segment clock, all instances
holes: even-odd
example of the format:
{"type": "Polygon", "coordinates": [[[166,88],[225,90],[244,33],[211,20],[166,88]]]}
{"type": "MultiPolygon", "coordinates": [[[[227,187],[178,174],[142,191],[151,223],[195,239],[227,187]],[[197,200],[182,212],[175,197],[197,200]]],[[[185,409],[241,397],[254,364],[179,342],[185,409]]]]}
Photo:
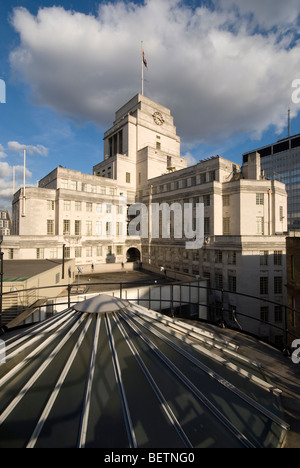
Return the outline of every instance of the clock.
{"type": "Polygon", "coordinates": [[[155,112],[153,115],[154,122],[158,125],[162,125],[164,122],[164,120],[162,114],[159,112],[155,112]]]}

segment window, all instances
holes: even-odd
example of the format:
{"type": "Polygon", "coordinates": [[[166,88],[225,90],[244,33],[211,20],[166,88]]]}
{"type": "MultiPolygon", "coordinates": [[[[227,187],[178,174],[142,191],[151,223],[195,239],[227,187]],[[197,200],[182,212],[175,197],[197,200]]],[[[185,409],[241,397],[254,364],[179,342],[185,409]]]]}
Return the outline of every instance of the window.
{"type": "Polygon", "coordinates": [[[48,211],[54,211],[55,207],[55,202],[51,200],[48,200],[47,203],[47,207],[48,211]]]}
{"type": "Polygon", "coordinates": [[[91,202],[87,202],[86,205],[86,212],[92,212],[92,203],[91,202]]]}
{"type": "Polygon", "coordinates": [[[268,322],[269,320],[269,307],[265,306],[264,306],[260,308],[260,320],[264,322],[268,322]]]}
{"type": "Polygon", "coordinates": [[[52,248],[52,250],[51,248],[49,252],[50,258],[51,259],[57,259],[58,257],[58,249],[56,248],[52,248]]]}
{"type": "Polygon", "coordinates": [[[196,177],[194,176],[192,177],[191,178],[191,186],[195,186],[196,184],[196,177]]]}
{"type": "Polygon", "coordinates": [[[9,260],[13,260],[14,258],[14,250],[13,248],[9,248],[8,251],[8,258],[9,260]]]}
{"type": "Polygon", "coordinates": [[[215,280],[216,288],[219,289],[223,289],[223,275],[221,274],[216,274],[215,276],[215,280]]]}
{"type": "Polygon", "coordinates": [[[262,193],[257,193],[256,196],[256,205],[264,205],[264,194],[262,193]]]}
{"type": "Polygon", "coordinates": [[[77,246],[76,248],[75,246],[75,258],[81,258],[82,256],[82,248],[77,246]]]}
{"type": "Polygon", "coordinates": [[[86,257],[88,258],[92,257],[92,246],[88,246],[87,248],[86,246],[86,257]]]}
{"type": "Polygon", "coordinates": [[[82,209],[82,203],[79,201],[75,201],[75,211],[81,211],[82,209]]]}
{"type": "Polygon", "coordinates": [[[116,231],[117,236],[122,236],[123,234],[123,223],[121,222],[117,222],[116,228],[117,226],[117,233],[116,231]]]}
{"type": "Polygon", "coordinates": [[[96,206],[96,213],[98,214],[102,214],[102,204],[100,203],[99,202],[96,206]]]}
{"type": "Polygon", "coordinates": [[[66,235],[70,235],[70,220],[63,220],[63,234],[66,235]]]}
{"type": "Polygon", "coordinates": [[[60,273],[57,273],[56,276],[56,278],[55,281],[57,285],[60,281],[60,273]]]}
{"type": "Polygon", "coordinates": [[[91,236],[92,234],[92,221],[86,221],[86,234],[87,236],[91,236]]]}
{"type": "Polygon", "coordinates": [[[117,246],[117,250],[116,251],[117,255],[122,255],[123,253],[123,246],[117,246]]]}
{"type": "Polygon", "coordinates": [[[257,235],[264,235],[264,217],[257,217],[256,220],[256,231],[257,235]]]}
{"type": "Polygon", "coordinates": [[[223,204],[224,208],[226,206],[230,206],[230,196],[228,195],[224,195],[223,198],[223,204]]]}
{"type": "Polygon", "coordinates": [[[101,221],[97,221],[96,224],[96,235],[98,236],[102,236],[102,223],[101,221]]]}
{"type": "Polygon", "coordinates": [[[106,222],[106,235],[110,236],[111,234],[111,222],[106,222]]]}
{"type": "Polygon", "coordinates": [[[78,189],[78,182],[76,181],[72,181],[70,182],[71,190],[73,190],[77,191],[78,189]]]}
{"type": "Polygon", "coordinates": [[[282,266],[282,251],[275,251],[274,254],[274,265],[281,266],[282,266]]]}
{"type": "Polygon", "coordinates": [[[47,220],[47,235],[54,235],[54,220],[47,220]]]}
{"type": "Polygon", "coordinates": [[[202,184],[206,183],[206,173],[202,173],[201,175],[200,173],[200,183],[202,184]]]}
{"type": "Polygon", "coordinates": [[[283,221],[284,219],[284,217],[283,212],[284,214],[283,210],[283,206],[280,206],[280,221],[283,221]]]}
{"type": "Polygon", "coordinates": [[[282,294],[283,286],[282,288],[283,284],[282,277],[274,277],[274,294],[282,294]]]}
{"type": "Polygon", "coordinates": [[[110,204],[106,204],[106,213],[112,213],[112,205],[110,204]]]}
{"type": "Polygon", "coordinates": [[[230,235],[230,219],[229,217],[225,217],[224,219],[223,217],[223,235],[230,235]]]}
{"type": "Polygon", "coordinates": [[[279,305],[274,307],[274,316],[275,322],[280,323],[282,323],[283,319],[283,315],[282,306],[279,305]]]}
{"type": "Polygon", "coordinates": [[[64,189],[68,189],[68,180],[62,179],[61,182],[61,188],[64,189]]]}
{"type": "Polygon", "coordinates": [[[291,255],[290,261],[291,263],[291,280],[295,280],[295,266],[294,255],[291,255]]]}
{"type": "Polygon", "coordinates": [[[126,183],[130,183],[131,175],[129,172],[126,172],[126,183]]]}
{"type": "Polygon", "coordinates": [[[267,295],[268,293],[268,277],[260,277],[260,294],[263,295],[267,295]]]}
{"type": "Polygon", "coordinates": [[[93,185],[91,187],[91,192],[93,193],[97,193],[97,186],[93,185]]]}
{"type": "Polygon", "coordinates": [[[102,247],[103,246],[99,245],[97,247],[97,255],[98,257],[102,257],[103,253],[102,251],[102,247]]]}
{"type": "Polygon", "coordinates": [[[230,292],[234,292],[235,294],[236,290],[236,277],[234,276],[229,275],[228,278],[228,287],[230,292]]]}
{"type": "Polygon", "coordinates": [[[260,265],[263,266],[267,266],[268,264],[268,251],[261,251],[260,254],[260,265]]]}
{"type": "Polygon", "coordinates": [[[75,220],[75,234],[76,236],[80,236],[81,234],[81,221],[79,220],[75,220]]]}
{"type": "Polygon", "coordinates": [[[156,142],[156,149],[159,150],[161,149],[161,142],[157,141],[156,142]]]}
{"type": "Polygon", "coordinates": [[[234,251],[229,251],[228,254],[228,264],[231,265],[236,265],[236,252],[234,251]]]}
{"type": "Polygon", "coordinates": [[[204,206],[208,207],[209,205],[210,207],[210,195],[204,195],[203,198],[203,202],[204,206]]]}
{"type": "Polygon", "coordinates": [[[71,248],[69,247],[64,247],[64,251],[65,259],[70,259],[71,257],[71,248]]]}
{"type": "Polygon", "coordinates": [[[71,201],[68,200],[64,200],[64,210],[66,211],[70,211],[71,209],[71,201]]]}
{"type": "Polygon", "coordinates": [[[44,259],[44,249],[42,248],[37,248],[36,251],[36,259],[44,259]]]}
{"type": "Polygon", "coordinates": [[[209,174],[209,182],[212,182],[216,180],[216,172],[214,171],[210,171],[209,174]]]}
{"type": "Polygon", "coordinates": [[[215,253],[215,263],[222,263],[222,251],[218,250],[216,250],[215,253]]]}

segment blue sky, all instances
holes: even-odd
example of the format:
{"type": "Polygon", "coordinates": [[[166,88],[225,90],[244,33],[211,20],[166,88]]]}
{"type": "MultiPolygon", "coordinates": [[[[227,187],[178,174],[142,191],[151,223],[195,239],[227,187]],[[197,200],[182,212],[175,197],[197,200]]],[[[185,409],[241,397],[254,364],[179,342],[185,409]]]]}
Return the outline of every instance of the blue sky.
{"type": "Polygon", "coordinates": [[[10,207],[12,194],[12,166],[16,167],[17,188],[22,180],[22,147],[27,146],[27,184],[32,185],[59,165],[91,174],[93,165],[102,160],[102,140],[104,131],[112,125],[115,111],[141,90],[141,41],[142,39],[149,68],[145,72],[145,95],[170,108],[182,142],[182,154],[187,156],[190,164],[217,153],[240,164],[242,153],[287,136],[287,113],[291,109],[293,134],[300,133],[299,104],[292,102],[292,82],[300,77],[299,0],[217,0],[195,1],[162,0],[106,2],[73,0],[66,1],[0,0],[0,78],[6,82],[6,103],[0,105],[0,208],[10,207]]]}

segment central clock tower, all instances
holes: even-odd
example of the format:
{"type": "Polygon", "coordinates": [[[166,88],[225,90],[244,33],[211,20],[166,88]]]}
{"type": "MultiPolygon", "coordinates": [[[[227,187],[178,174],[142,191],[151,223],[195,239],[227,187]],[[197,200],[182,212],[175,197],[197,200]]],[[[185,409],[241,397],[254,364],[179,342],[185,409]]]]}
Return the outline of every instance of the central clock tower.
{"type": "Polygon", "coordinates": [[[104,161],[94,167],[94,175],[113,178],[130,190],[141,191],[146,186],[149,179],[162,175],[171,170],[177,170],[187,167],[186,160],[180,156],[180,139],[177,135],[172,115],[169,109],[142,95],[138,94],[116,112],[113,125],[104,135],[104,161]]]}

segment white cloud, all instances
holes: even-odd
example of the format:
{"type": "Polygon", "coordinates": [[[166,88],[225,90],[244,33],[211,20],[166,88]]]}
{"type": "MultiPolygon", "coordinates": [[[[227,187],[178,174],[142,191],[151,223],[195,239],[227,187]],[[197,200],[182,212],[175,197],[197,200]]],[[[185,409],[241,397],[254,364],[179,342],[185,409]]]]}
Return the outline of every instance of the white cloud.
{"type": "Polygon", "coordinates": [[[4,159],[7,157],[7,153],[6,155],[4,147],[0,144],[0,159],[4,159]]]}
{"type": "Polygon", "coordinates": [[[24,151],[25,150],[31,155],[37,154],[43,156],[47,156],[48,154],[48,149],[42,145],[32,146],[34,145],[27,145],[21,144],[15,141],[10,141],[12,142],[8,142],[8,150],[20,153],[24,151]]]}
{"type": "Polygon", "coordinates": [[[183,137],[183,143],[217,143],[243,131],[258,137],[271,123],[281,132],[286,124],[287,109],[291,106],[292,116],[298,114],[298,108],[291,103],[291,84],[298,75],[300,56],[300,45],[297,41],[291,48],[292,26],[296,26],[299,4],[294,0],[290,0],[288,8],[284,1],[266,0],[249,2],[245,0],[214,0],[220,6],[213,10],[203,6],[193,10],[185,4],[176,0],[148,0],[142,5],[124,2],[101,4],[97,17],[65,10],[61,7],[41,8],[36,16],[31,15],[25,8],[14,9],[13,24],[20,37],[20,46],[11,53],[11,66],[31,86],[34,98],[39,104],[49,106],[75,120],[91,121],[104,128],[113,122],[113,112],[140,90],[141,58],[140,41],[143,40],[149,68],[145,73],[145,95],[171,108],[179,134],[183,137]],[[257,24],[268,27],[277,21],[280,29],[253,33],[254,18],[257,24]],[[289,26],[288,36],[282,36],[282,28],[289,26]]]}

